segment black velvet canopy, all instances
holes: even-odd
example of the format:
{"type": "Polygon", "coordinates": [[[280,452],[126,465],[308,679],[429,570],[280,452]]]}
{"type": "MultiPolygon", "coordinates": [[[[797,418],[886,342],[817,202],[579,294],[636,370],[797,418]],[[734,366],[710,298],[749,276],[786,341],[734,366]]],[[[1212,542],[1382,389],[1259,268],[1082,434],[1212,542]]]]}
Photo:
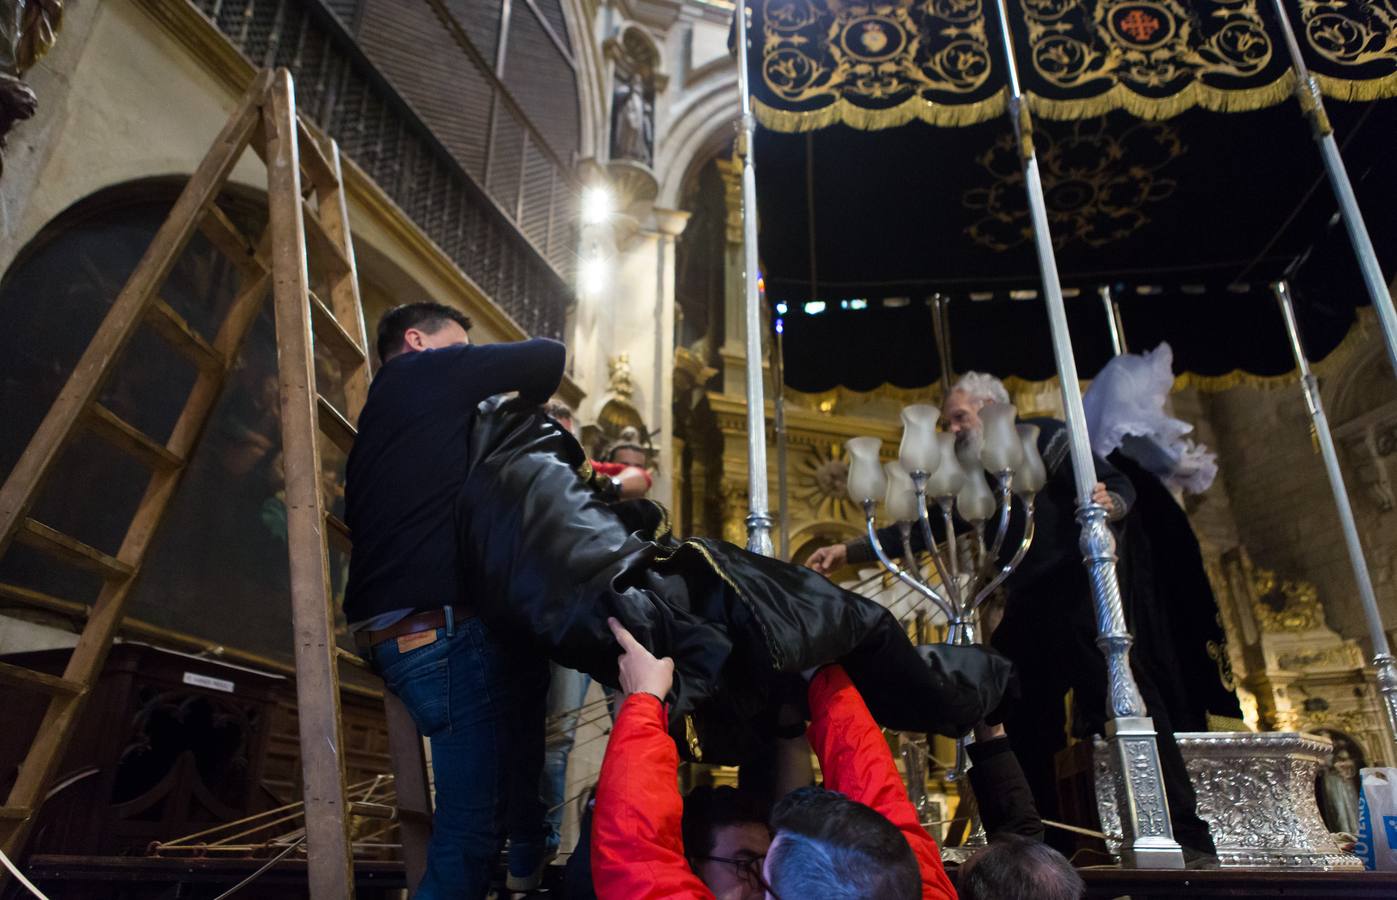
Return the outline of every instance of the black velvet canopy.
{"type": "MultiPolygon", "coordinates": [[[[946,296],[951,367],[1040,381],[1055,373],[1016,140],[1004,110],[1004,68],[995,6],[974,0],[934,0],[870,5],[817,0],[760,0],[753,5],[751,67],[759,129],[756,142],[761,259],[767,291],[784,331],[786,383],[799,390],[927,386],[940,375],[929,297],[946,296]]],[[[1107,284],[1119,303],[1126,344],[1134,350],[1171,342],[1179,372],[1279,376],[1294,366],[1268,282],[1290,276],[1309,354],[1320,359],[1339,345],[1367,297],[1307,124],[1290,94],[1294,80],[1268,3],[1011,0],[1009,6],[1019,70],[1033,116],[1033,130],[1080,373],[1090,378],[1111,356],[1107,318],[1097,290],[1107,284]]],[[[1397,92],[1397,51],[1378,50],[1385,27],[1363,3],[1290,11],[1308,59],[1330,98],[1377,98],[1397,92]],[[1342,36],[1367,34],[1365,51],[1343,44],[1342,36]]],[[[1366,220],[1385,267],[1397,257],[1397,173],[1387,161],[1397,141],[1397,102],[1327,103],[1366,220]]]]}

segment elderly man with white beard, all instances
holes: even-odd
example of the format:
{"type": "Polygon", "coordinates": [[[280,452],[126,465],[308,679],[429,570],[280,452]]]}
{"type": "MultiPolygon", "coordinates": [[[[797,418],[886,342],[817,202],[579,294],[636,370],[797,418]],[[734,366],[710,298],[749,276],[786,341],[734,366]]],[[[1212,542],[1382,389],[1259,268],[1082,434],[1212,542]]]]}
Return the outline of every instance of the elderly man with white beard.
{"type": "MultiPolygon", "coordinates": [[[[1066,425],[1061,421],[1043,418],[1022,420],[1040,428],[1039,447],[1049,478],[1036,501],[1034,538],[1031,548],[1004,587],[1008,595],[1003,618],[989,639],[992,646],[1015,663],[1022,695],[1004,722],[1043,819],[1060,819],[1054,755],[1066,745],[1064,698],[1069,689],[1074,692],[1073,734],[1081,738],[1104,732],[1107,691],[1105,660],[1096,643],[1097,629],[1089,581],[1079,550],[1080,526],[1076,520],[1077,499],[1066,425]]],[[[1197,815],[1195,794],[1167,722],[1158,722],[1159,748],[1174,832],[1191,867],[1216,864],[1215,850],[1207,825],[1197,815]]],[[[995,377],[974,372],[963,375],[949,393],[942,407],[943,420],[959,442],[980,440],[980,410],[988,404],[1010,401],[1004,385],[995,377]]],[[[1123,519],[1136,496],[1130,480],[1101,458],[1094,457],[1097,481],[1092,499],[1105,508],[1112,523],[1123,519]]],[[[842,566],[872,562],[876,558],[866,537],[817,549],[806,564],[825,575],[842,566]]],[[[899,559],[904,551],[899,530],[895,525],[879,531],[879,540],[890,557],[899,559]]],[[[1134,666],[1142,695],[1152,713],[1160,705],[1152,681],[1134,666]]],[[[1003,545],[1006,558],[1017,545],[1024,525],[1021,515],[1013,516],[1003,545]]],[[[1049,841],[1071,853],[1070,834],[1051,830],[1049,841]]],[[[925,551],[920,529],[912,529],[912,551],[925,551]]]]}

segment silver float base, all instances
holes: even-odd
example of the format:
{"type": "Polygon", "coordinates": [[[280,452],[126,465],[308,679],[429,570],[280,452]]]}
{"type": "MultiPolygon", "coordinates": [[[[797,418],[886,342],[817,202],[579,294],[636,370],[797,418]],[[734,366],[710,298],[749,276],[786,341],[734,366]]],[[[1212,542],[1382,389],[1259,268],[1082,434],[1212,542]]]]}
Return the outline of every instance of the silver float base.
{"type": "MultiPolygon", "coordinates": [[[[1210,826],[1222,867],[1277,868],[1320,870],[1362,870],[1359,858],[1343,852],[1325,827],[1315,797],[1316,774],[1329,763],[1333,747],[1326,737],[1302,733],[1207,732],[1175,734],[1198,796],[1198,813],[1210,826]]],[[[1095,792],[1104,833],[1117,837],[1107,841],[1109,851],[1119,856],[1121,827],[1116,802],[1111,756],[1104,740],[1095,742],[1094,765],[1095,792]]]]}

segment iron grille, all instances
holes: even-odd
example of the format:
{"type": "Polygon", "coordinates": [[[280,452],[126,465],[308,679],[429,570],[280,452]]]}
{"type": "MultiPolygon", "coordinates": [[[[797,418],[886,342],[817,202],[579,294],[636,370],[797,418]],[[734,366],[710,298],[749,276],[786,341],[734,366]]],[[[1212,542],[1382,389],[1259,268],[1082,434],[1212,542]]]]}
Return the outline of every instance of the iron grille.
{"type": "Polygon", "coordinates": [[[577,205],[569,174],[525,147],[529,136],[522,128],[497,131],[497,140],[515,140],[516,149],[497,158],[509,161],[482,174],[494,200],[464,167],[475,160],[458,160],[365,56],[345,27],[317,0],[190,0],[247,59],[261,67],[287,67],[295,79],[298,109],[338,141],[343,152],[350,156],[438,246],[529,334],[562,339],[573,294],[577,205]]]}

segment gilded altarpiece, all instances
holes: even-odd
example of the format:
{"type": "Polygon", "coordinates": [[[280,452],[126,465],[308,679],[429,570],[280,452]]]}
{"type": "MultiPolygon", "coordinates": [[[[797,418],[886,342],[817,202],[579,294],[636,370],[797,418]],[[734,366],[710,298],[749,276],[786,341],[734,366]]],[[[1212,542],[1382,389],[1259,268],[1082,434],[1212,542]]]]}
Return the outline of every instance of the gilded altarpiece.
{"type": "Polygon", "coordinates": [[[1388,764],[1396,757],[1386,739],[1381,708],[1360,644],[1343,637],[1326,624],[1323,599],[1316,584],[1286,579],[1276,572],[1256,566],[1243,548],[1233,548],[1210,567],[1248,725],[1263,731],[1312,732],[1321,729],[1340,731],[1355,739],[1371,765],[1388,764]]]}

